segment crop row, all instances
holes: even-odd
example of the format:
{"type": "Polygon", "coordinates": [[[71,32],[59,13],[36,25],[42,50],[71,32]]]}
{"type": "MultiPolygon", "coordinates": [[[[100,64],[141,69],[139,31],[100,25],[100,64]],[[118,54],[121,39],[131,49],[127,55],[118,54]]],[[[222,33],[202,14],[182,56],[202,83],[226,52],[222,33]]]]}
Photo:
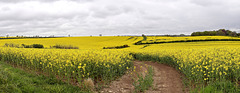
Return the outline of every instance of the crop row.
{"type": "Polygon", "coordinates": [[[198,84],[205,84],[218,81],[226,81],[226,80],[234,82],[234,84],[238,84],[240,80],[240,48],[234,47],[217,47],[215,48],[206,48],[186,49],[172,49],[152,50],[150,49],[146,50],[138,51],[134,53],[135,57],[139,60],[145,60],[163,63],[166,64],[173,66],[186,76],[190,81],[193,81],[198,84]]]}
{"type": "Polygon", "coordinates": [[[1,60],[9,63],[10,64],[31,70],[40,72],[44,73],[48,75],[52,75],[58,77],[62,79],[74,79],[80,82],[85,78],[91,78],[95,80],[111,80],[125,73],[125,71],[131,67],[132,65],[132,56],[128,55],[130,54],[123,51],[119,51],[89,50],[72,50],[50,49],[30,49],[8,48],[0,48],[0,56],[1,60]]]}

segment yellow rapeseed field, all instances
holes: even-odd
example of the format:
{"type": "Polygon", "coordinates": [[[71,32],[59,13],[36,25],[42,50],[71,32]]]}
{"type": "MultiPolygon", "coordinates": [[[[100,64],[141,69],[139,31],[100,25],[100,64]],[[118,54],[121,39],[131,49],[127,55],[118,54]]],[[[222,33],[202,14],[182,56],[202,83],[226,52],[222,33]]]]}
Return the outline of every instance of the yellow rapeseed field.
{"type": "MultiPolygon", "coordinates": [[[[74,78],[79,80],[90,77],[96,80],[102,79],[106,80],[109,79],[113,79],[124,74],[126,70],[133,66],[132,60],[137,60],[154,61],[162,63],[167,64],[174,67],[180,71],[189,79],[198,83],[205,83],[215,81],[230,80],[236,83],[240,81],[240,41],[218,41],[196,42],[191,42],[173,43],[136,45],[132,44],[144,38],[140,37],[115,37],[73,37],[57,38],[13,39],[1,40],[0,46],[6,43],[27,44],[42,44],[45,46],[49,47],[55,44],[70,45],[78,46],[80,48],[78,49],[67,50],[63,49],[34,49],[16,48],[0,47],[0,57],[2,61],[6,61],[11,64],[13,64],[35,70],[44,72],[52,75],[56,75],[65,78],[74,78]],[[124,49],[118,50],[111,49],[103,50],[102,47],[116,46],[123,45],[127,44],[131,47],[124,49]]],[[[222,39],[230,39],[233,37],[215,36],[202,36],[198,37],[148,37],[147,41],[150,40],[171,40],[194,39],[194,40],[211,38],[222,39]]]]}
{"type": "MultiPolygon", "coordinates": [[[[230,46],[223,47],[219,46],[214,46],[216,47],[207,48],[203,48],[203,47],[199,48],[187,49],[181,48],[180,50],[178,47],[169,49],[160,49],[154,48],[156,49],[135,50],[136,55],[136,59],[143,60],[158,62],[170,65],[181,71],[188,79],[193,80],[196,82],[201,82],[201,83],[205,82],[222,80],[229,79],[227,80],[238,81],[240,78],[240,47],[230,46]]],[[[186,46],[181,46],[184,47],[186,46]]]]}
{"type": "MultiPolygon", "coordinates": [[[[127,44],[131,46],[135,42],[136,42],[142,39],[142,37],[132,37],[128,36],[124,37],[116,36],[110,36],[100,37],[96,36],[91,37],[87,36],[89,37],[68,37],[50,38],[31,38],[13,39],[0,39],[0,46],[4,46],[5,43],[22,44],[43,44],[44,46],[44,47],[48,48],[57,44],[62,45],[70,45],[79,47],[79,49],[101,49],[104,47],[108,47],[122,45],[127,44]]],[[[137,47],[139,46],[134,46],[137,47]]]]}
{"type": "Polygon", "coordinates": [[[125,73],[126,70],[132,66],[132,56],[127,52],[123,51],[109,50],[111,51],[101,50],[75,50],[53,49],[34,49],[12,48],[0,48],[0,56],[2,61],[6,61],[11,64],[16,64],[14,65],[25,67],[32,70],[40,71],[44,72],[49,75],[57,75],[61,77],[61,78],[65,77],[70,78],[74,77],[73,78],[82,80],[82,78],[88,78],[90,77],[96,79],[103,79],[105,80],[114,78],[121,75],[125,73]]]}
{"type": "Polygon", "coordinates": [[[147,37],[147,40],[145,41],[141,41],[144,43],[160,42],[164,42],[177,41],[193,40],[204,40],[219,39],[239,39],[240,41],[240,38],[227,36],[198,36],[184,37],[168,37],[164,36],[166,37],[162,36],[163,37],[155,36],[150,36],[152,37],[147,37]]]}

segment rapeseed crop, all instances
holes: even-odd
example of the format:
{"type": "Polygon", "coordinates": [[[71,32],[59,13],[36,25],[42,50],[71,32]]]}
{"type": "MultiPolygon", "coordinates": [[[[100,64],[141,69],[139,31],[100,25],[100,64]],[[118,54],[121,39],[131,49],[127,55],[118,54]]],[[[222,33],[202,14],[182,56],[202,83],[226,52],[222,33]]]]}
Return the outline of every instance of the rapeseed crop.
{"type": "Polygon", "coordinates": [[[182,48],[182,49],[175,48],[169,49],[163,49],[159,50],[155,49],[150,49],[140,50],[142,51],[137,50],[135,51],[136,59],[143,60],[153,61],[162,63],[170,65],[174,67],[180,71],[182,73],[189,79],[196,82],[201,83],[205,83],[225,80],[229,80],[233,81],[237,83],[240,79],[240,47],[230,47],[232,46],[227,47],[223,47],[217,46],[219,47],[214,46],[216,47],[208,48],[204,48],[186,49],[182,48]]]}
{"type": "Polygon", "coordinates": [[[228,40],[229,38],[229,40],[233,39],[240,40],[240,38],[236,37],[224,36],[198,36],[184,37],[171,37],[157,36],[150,36],[152,37],[147,37],[147,40],[141,42],[143,43],[147,43],[160,42],[167,42],[176,41],[180,41],[195,40],[213,40],[220,39],[224,39],[228,40]]]}
{"type": "Polygon", "coordinates": [[[98,50],[72,50],[50,49],[33,49],[13,48],[0,48],[0,57],[2,61],[5,61],[11,64],[23,67],[23,68],[27,68],[31,70],[40,71],[49,75],[59,76],[59,77],[67,79],[74,79],[81,80],[79,81],[80,83],[82,79],[87,78],[92,78],[98,80],[111,80],[125,73],[126,70],[132,66],[132,57],[128,52],[111,50],[112,51],[98,50]]]}
{"type": "MultiPolygon", "coordinates": [[[[49,46],[53,44],[57,44],[72,45],[79,46],[79,49],[75,50],[55,49],[32,49],[16,48],[0,47],[0,56],[1,60],[9,63],[36,71],[40,71],[49,75],[57,76],[63,79],[67,78],[70,83],[70,79],[76,79],[80,84],[83,79],[91,78],[95,81],[104,80],[112,80],[124,74],[127,70],[132,68],[133,65],[132,60],[140,60],[157,62],[167,64],[175,68],[185,75],[187,79],[197,84],[206,84],[217,81],[223,81],[228,80],[235,83],[237,86],[240,79],[240,45],[239,41],[218,41],[178,43],[152,44],[147,46],[141,45],[134,45],[132,44],[142,39],[142,37],[70,37],[68,38],[60,38],[38,39],[24,39],[4,40],[0,44],[3,44],[3,42],[19,43],[29,44],[38,43],[49,46]],[[127,48],[119,50],[103,50],[102,47],[108,47],[121,45],[123,44],[127,44],[131,46],[127,48]]],[[[202,37],[148,37],[147,41],[148,40],[154,40],[159,41],[160,39],[164,41],[171,40],[176,40],[191,39],[195,40],[200,39],[207,39],[211,38],[216,39],[230,39],[233,37],[215,36],[204,36],[202,37]]]]}
{"type": "MultiPolygon", "coordinates": [[[[79,49],[101,49],[104,47],[108,47],[124,45],[129,45],[129,46],[133,45],[134,42],[138,42],[137,41],[142,39],[142,37],[138,37],[122,36],[107,36],[101,37],[95,36],[91,37],[87,36],[85,37],[65,37],[47,38],[30,38],[12,39],[2,39],[0,43],[1,48],[6,43],[10,43],[22,45],[21,44],[29,45],[36,44],[41,44],[45,46],[43,47],[50,48],[50,46],[58,45],[73,46],[79,47],[79,49]]],[[[137,46],[131,46],[134,47],[139,47],[137,46]]]]}

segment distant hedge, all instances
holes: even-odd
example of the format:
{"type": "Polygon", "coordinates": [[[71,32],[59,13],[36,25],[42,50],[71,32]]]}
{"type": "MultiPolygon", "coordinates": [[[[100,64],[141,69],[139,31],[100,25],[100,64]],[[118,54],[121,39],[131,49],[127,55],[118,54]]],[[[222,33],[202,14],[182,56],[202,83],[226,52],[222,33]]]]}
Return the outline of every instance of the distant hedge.
{"type": "Polygon", "coordinates": [[[121,46],[108,47],[103,47],[103,49],[118,49],[130,47],[129,45],[123,45],[121,46]]]}
{"type": "Polygon", "coordinates": [[[50,48],[65,49],[78,49],[80,48],[75,46],[69,45],[61,45],[57,44],[53,46],[50,46],[50,48]]]}
{"type": "Polygon", "coordinates": [[[133,44],[137,45],[148,44],[156,44],[165,43],[169,43],[182,42],[194,42],[207,41],[240,41],[240,39],[204,39],[202,40],[185,40],[171,41],[166,41],[156,42],[158,41],[152,42],[147,42],[143,43],[142,41],[139,41],[133,44]]]}
{"type": "Polygon", "coordinates": [[[32,45],[20,44],[22,45],[11,43],[5,43],[5,45],[3,46],[8,47],[22,48],[43,48],[45,47],[41,44],[30,44],[32,45]]]}

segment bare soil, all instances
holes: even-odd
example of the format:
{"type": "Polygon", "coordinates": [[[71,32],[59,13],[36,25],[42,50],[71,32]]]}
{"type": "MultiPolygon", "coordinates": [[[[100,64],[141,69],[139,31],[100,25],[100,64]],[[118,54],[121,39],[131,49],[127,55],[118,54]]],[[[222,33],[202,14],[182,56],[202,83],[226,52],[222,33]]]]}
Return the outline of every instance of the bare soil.
{"type": "MultiPolygon", "coordinates": [[[[144,91],[147,93],[186,93],[183,90],[183,85],[181,77],[182,76],[176,69],[166,65],[152,62],[146,62],[138,61],[134,61],[134,66],[136,67],[136,71],[135,72],[141,73],[144,75],[145,75],[145,71],[147,71],[147,65],[150,66],[152,66],[154,70],[154,73],[153,80],[154,78],[153,87],[148,90],[144,91]]],[[[131,72],[128,72],[128,73],[124,75],[120,78],[117,80],[112,82],[108,87],[104,88],[99,92],[106,93],[132,93],[134,92],[134,88],[133,83],[135,78],[136,80],[136,74],[131,74],[131,72]]]]}

